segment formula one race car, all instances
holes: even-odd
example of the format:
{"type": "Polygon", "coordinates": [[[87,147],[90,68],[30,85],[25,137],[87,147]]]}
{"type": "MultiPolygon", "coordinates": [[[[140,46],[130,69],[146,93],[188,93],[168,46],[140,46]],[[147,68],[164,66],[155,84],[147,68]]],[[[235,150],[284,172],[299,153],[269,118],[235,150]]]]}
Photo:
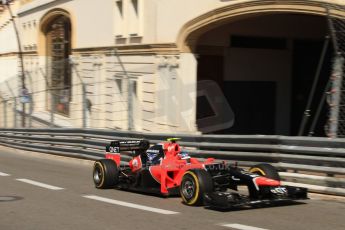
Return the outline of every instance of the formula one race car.
{"type": "Polygon", "coordinates": [[[259,164],[254,166],[248,171],[230,164],[215,162],[214,158],[209,158],[203,161],[191,157],[183,151],[178,143],[176,138],[171,138],[167,141],[150,147],[150,143],[146,140],[138,140],[112,141],[106,148],[106,159],[102,159],[95,162],[93,172],[93,178],[96,188],[102,189],[111,188],[122,189],[146,193],[153,193],[165,196],[180,195],[184,203],[188,205],[203,205],[214,208],[223,209],[249,205],[268,204],[274,204],[281,201],[289,201],[303,199],[307,199],[307,189],[303,188],[288,186],[282,186],[278,172],[274,167],[268,164],[259,164]],[[121,159],[120,153],[128,153],[132,152],[132,158],[128,165],[120,165],[121,159]],[[238,192],[238,186],[243,186],[248,189],[248,193],[244,195],[238,192]]]}

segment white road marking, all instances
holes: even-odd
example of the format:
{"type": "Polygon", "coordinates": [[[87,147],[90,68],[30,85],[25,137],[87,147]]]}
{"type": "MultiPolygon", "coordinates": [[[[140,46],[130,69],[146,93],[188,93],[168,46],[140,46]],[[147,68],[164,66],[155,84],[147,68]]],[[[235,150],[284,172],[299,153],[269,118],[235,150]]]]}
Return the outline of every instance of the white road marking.
{"type": "Polygon", "coordinates": [[[85,198],[91,199],[103,202],[127,207],[132,208],[143,210],[153,212],[161,214],[169,215],[174,214],[178,214],[178,212],[171,211],[162,209],[155,208],[147,206],[140,205],[132,203],[124,202],[122,201],[105,198],[98,196],[90,195],[86,195],[88,196],[82,196],[85,198]]]}
{"type": "Polygon", "coordinates": [[[0,176],[10,176],[10,174],[5,173],[1,172],[0,171],[0,176]]]}
{"type": "Polygon", "coordinates": [[[243,230],[269,230],[267,229],[266,229],[255,227],[245,225],[239,224],[233,223],[235,224],[225,224],[220,226],[236,229],[243,230]]]}
{"type": "Polygon", "coordinates": [[[52,190],[62,190],[65,188],[62,188],[46,184],[31,180],[27,179],[15,179],[18,181],[33,185],[44,188],[52,190]]]}

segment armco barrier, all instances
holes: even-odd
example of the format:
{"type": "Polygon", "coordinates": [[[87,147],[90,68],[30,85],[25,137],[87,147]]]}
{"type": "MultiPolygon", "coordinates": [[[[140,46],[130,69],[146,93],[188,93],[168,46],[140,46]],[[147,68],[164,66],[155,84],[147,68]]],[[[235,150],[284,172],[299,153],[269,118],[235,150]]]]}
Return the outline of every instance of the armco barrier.
{"type": "MultiPolygon", "coordinates": [[[[248,167],[257,163],[266,162],[272,164],[279,169],[284,180],[297,183],[306,183],[317,187],[324,186],[318,191],[323,193],[339,195],[345,195],[345,139],[337,139],[306,137],[293,137],[277,136],[255,135],[203,135],[175,134],[172,136],[181,138],[180,143],[190,155],[199,158],[215,157],[218,160],[223,160],[231,162],[237,162],[239,166],[248,167]]],[[[51,129],[0,129],[0,144],[6,146],[24,150],[43,152],[46,153],[94,160],[104,157],[105,146],[111,140],[134,139],[148,139],[152,143],[157,143],[173,135],[108,130],[86,129],[69,129],[53,128],[51,129]]],[[[126,153],[122,159],[125,164],[131,158],[130,153],[126,153]]]]}

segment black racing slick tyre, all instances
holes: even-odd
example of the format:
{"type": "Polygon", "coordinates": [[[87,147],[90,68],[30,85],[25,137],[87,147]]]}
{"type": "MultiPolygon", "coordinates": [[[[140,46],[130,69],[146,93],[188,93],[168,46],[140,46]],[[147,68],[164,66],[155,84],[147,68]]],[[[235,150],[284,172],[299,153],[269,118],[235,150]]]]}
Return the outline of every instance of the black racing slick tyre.
{"type": "Polygon", "coordinates": [[[264,164],[258,164],[251,167],[249,171],[252,173],[254,173],[265,177],[279,181],[281,180],[281,179],[276,168],[273,166],[269,164],[264,164]]]}
{"type": "Polygon", "coordinates": [[[114,186],[118,183],[119,179],[119,170],[117,165],[115,161],[108,159],[103,159],[95,162],[93,170],[93,177],[94,183],[96,188],[101,189],[105,189],[110,188],[114,186]]]}
{"type": "Polygon", "coordinates": [[[180,187],[180,194],[184,203],[187,205],[192,206],[198,206],[203,204],[203,202],[204,194],[213,191],[213,182],[211,177],[208,172],[202,169],[195,169],[193,170],[189,170],[185,172],[182,178],[181,184],[180,187]]]}

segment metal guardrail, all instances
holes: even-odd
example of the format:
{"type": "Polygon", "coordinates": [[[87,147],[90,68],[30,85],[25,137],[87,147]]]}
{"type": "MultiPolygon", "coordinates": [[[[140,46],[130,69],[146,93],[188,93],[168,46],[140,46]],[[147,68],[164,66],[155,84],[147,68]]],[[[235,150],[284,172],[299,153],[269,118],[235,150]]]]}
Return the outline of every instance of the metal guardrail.
{"type": "MultiPolygon", "coordinates": [[[[232,162],[236,161],[240,166],[247,167],[251,166],[257,163],[265,162],[270,163],[280,170],[283,178],[287,181],[309,183],[307,184],[330,187],[332,189],[320,190],[319,192],[338,195],[345,195],[345,139],[332,139],[326,138],[304,137],[268,136],[264,135],[203,135],[175,134],[172,136],[181,138],[180,143],[191,156],[199,158],[203,158],[212,157],[218,160],[223,160],[232,162]]],[[[67,129],[57,128],[45,129],[40,129],[0,129],[0,144],[6,146],[19,149],[94,160],[104,157],[105,146],[112,140],[131,139],[148,139],[152,143],[158,143],[172,135],[106,130],[84,129],[67,129]]],[[[131,157],[131,153],[125,153],[122,158],[123,162],[128,162],[131,157]]]]}

